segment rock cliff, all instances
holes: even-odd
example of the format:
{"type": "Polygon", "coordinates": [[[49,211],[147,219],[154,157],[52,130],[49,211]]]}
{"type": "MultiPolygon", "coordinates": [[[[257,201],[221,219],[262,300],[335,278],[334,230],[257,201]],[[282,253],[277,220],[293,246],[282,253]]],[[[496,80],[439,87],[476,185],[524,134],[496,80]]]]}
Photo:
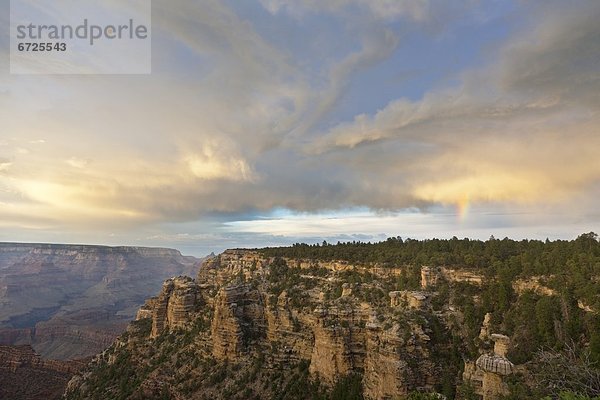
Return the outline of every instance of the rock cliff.
{"type": "Polygon", "coordinates": [[[168,279],[164,284],[158,297],[150,300],[143,309],[149,309],[152,320],[152,337],[156,337],[162,333],[165,329],[172,330],[179,327],[185,327],[191,320],[191,313],[196,307],[197,286],[193,280],[188,277],[181,276],[168,279]]]}
{"type": "MultiPolygon", "coordinates": [[[[444,364],[443,357],[452,347],[444,319],[451,315],[434,309],[430,299],[436,296],[435,292],[390,290],[401,267],[374,272],[385,279],[373,278],[373,270],[363,266],[338,263],[324,263],[268,258],[252,251],[231,250],[205,261],[196,279],[177,277],[166,281],[157,297],[149,299],[138,312],[138,319],[116,343],[92,362],[84,374],[72,379],[66,398],[84,398],[112,388],[99,388],[100,373],[126,359],[138,384],[125,394],[131,398],[150,398],[167,393],[172,398],[277,398],[276,392],[284,391],[289,399],[297,381],[315,391],[331,389],[343,379],[359,379],[367,399],[387,399],[414,391],[435,392],[440,390],[444,379],[459,379],[459,365],[444,364]],[[345,283],[348,274],[353,274],[355,283],[345,283]]],[[[430,288],[438,282],[431,277],[425,287],[430,288]]]]}

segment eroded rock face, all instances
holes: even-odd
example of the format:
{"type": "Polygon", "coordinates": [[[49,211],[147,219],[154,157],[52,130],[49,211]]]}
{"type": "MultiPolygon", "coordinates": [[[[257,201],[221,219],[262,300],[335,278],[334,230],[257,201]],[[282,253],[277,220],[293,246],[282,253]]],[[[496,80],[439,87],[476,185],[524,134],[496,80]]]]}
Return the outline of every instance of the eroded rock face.
{"type": "Polygon", "coordinates": [[[294,274],[305,283],[301,290],[292,285],[283,290],[276,289],[282,284],[271,276],[273,259],[267,259],[252,251],[231,250],[206,261],[200,270],[197,279],[178,277],[166,280],[159,295],[148,300],[138,311],[137,319],[152,319],[151,337],[157,337],[163,333],[190,326],[198,316],[208,316],[210,320],[208,331],[195,340],[206,345],[207,354],[219,361],[240,362],[259,353],[266,354],[267,367],[275,369],[305,361],[311,375],[327,385],[333,385],[338,379],[351,373],[359,373],[362,377],[367,399],[384,399],[409,393],[413,390],[431,391],[440,379],[435,373],[437,367],[431,359],[429,328],[412,317],[412,313],[421,312],[429,307],[428,292],[408,291],[392,292],[385,309],[360,300],[361,291],[376,290],[367,284],[353,285],[339,283],[334,274],[328,277],[316,276],[310,268],[323,268],[334,273],[355,267],[347,264],[328,263],[326,267],[287,260],[287,264],[294,272],[287,271],[278,279],[285,280],[294,274]],[[407,314],[405,323],[392,322],[393,313],[400,315],[407,314]],[[332,297],[332,287],[339,285],[338,297],[332,297]]]}
{"type": "Polygon", "coordinates": [[[484,276],[469,270],[454,269],[442,267],[440,270],[440,273],[443,278],[450,282],[465,282],[477,285],[481,285],[484,281],[484,276]]]}
{"type": "Polygon", "coordinates": [[[287,292],[283,291],[277,298],[276,304],[270,307],[265,307],[265,316],[267,324],[267,333],[266,340],[270,343],[284,343],[283,351],[278,356],[278,361],[285,363],[296,363],[301,360],[307,360],[311,359],[313,351],[314,333],[311,327],[316,323],[315,317],[309,313],[300,313],[292,308],[289,303],[289,298],[287,292]]]}
{"type": "Polygon", "coordinates": [[[440,277],[440,272],[439,268],[434,267],[430,266],[421,266],[421,289],[429,289],[436,286],[437,282],[440,277]]]}
{"type": "Polygon", "coordinates": [[[247,285],[238,285],[222,288],[217,294],[211,328],[213,344],[213,355],[218,359],[235,359],[255,341],[262,339],[266,336],[266,325],[264,303],[261,293],[247,285]]]}
{"type": "Polygon", "coordinates": [[[383,399],[388,397],[407,394],[408,386],[404,372],[409,369],[406,361],[400,358],[397,349],[405,344],[402,338],[397,333],[383,333],[379,327],[375,328],[368,329],[366,348],[367,359],[365,365],[365,375],[363,383],[366,397],[376,399],[383,399]]]}
{"type": "Polygon", "coordinates": [[[393,291],[389,293],[390,299],[390,307],[394,308],[399,307],[408,307],[412,309],[422,309],[426,308],[428,299],[429,293],[418,291],[393,291]]]}
{"type": "Polygon", "coordinates": [[[321,307],[315,309],[313,313],[314,318],[311,322],[310,327],[314,335],[310,363],[310,370],[312,374],[317,375],[325,381],[333,384],[338,378],[363,367],[365,358],[365,329],[360,329],[361,321],[366,320],[366,315],[349,306],[343,307],[321,307]]]}
{"type": "Polygon", "coordinates": [[[516,293],[521,294],[527,291],[532,291],[538,295],[549,296],[553,296],[557,295],[556,291],[548,287],[543,284],[543,277],[531,277],[527,279],[519,279],[514,282],[512,286],[516,293]]]}
{"type": "Polygon", "coordinates": [[[154,302],[152,313],[152,337],[158,336],[166,329],[170,331],[179,328],[183,328],[192,321],[192,312],[196,306],[198,288],[194,280],[188,277],[180,276],[179,277],[171,278],[165,282],[159,295],[154,302]]]}

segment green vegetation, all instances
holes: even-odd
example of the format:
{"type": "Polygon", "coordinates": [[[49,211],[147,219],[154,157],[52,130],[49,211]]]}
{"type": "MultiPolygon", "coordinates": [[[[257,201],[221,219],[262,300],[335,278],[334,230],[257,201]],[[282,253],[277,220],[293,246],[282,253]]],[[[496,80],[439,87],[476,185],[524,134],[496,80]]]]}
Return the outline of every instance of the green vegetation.
{"type": "Polygon", "coordinates": [[[340,379],[336,384],[327,398],[327,400],[363,400],[362,376],[357,374],[351,374],[347,376],[340,379]]]}
{"type": "MultiPolygon", "coordinates": [[[[402,267],[402,273],[393,281],[375,280],[378,285],[373,285],[373,278],[351,271],[340,274],[340,281],[358,285],[353,293],[360,299],[379,308],[385,306],[387,290],[411,290],[420,288],[420,266],[427,265],[469,270],[484,277],[481,286],[465,282],[440,282],[437,288],[438,296],[432,300],[433,308],[439,310],[449,303],[461,311],[462,319],[456,322],[451,336],[460,330],[462,339],[452,338],[452,344],[442,353],[433,356],[449,358],[448,365],[454,366],[443,379],[448,383],[439,388],[448,398],[454,398],[456,369],[461,363],[459,354],[476,358],[478,346],[483,345],[478,338],[481,325],[485,313],[491,313],[491,330],[509,335],[513,341],[508,357],[517,364],[541,362],[536,356],[541,348],[551,352],[559,357],[570,345],[578,350],[571,357],[584,358],[590,362],[588,372],[600,368],[600,315],[582,310],[581,303],[595,310],[600,310],[600,244],[596,233],[586,233],[571,241],[499,240],[492,237],[486,241],[453,238],[448,240],[420,240],[392,238],[380,243],[347,242],[333,245],[325,243],[316,245],[298,244],[288,247],[257,250],[267,256],[344,262],[385,267],[402,267]],[[539,284],[554,291],[554,295],[544,295],[528,290],[518,296],[513,287],[514,281],[531,279],[539,276],[539,284]]],[[[550,382],[565,391],[561,398],[576,399],[569,391],[593,398],[595,392],[550,382]]],[[[514,382],[513,388],[517,398],[543,398],[518,382],[514,382]]],[[[471,396],[468,387],[458,388],[460,396],[467,399],[471,396]]],[[[434,339],[439,336],[440,327],[433,323],[434,339]]],[[[327,299],[339,295],[337,286],[327,299]]],[[[576,382],[575,374],[566,380],[576,382]]],[[[398,322],[407,317],[397,316],[398,322]]]]}
{"type": "Polygon", "coordinates": [[[406,400],[438,400],[442,398],[436,394],[414,392],[411,392],[406,398],[406,400]]]}
{"type": "Polygon", "coordinates": [[[302,277],[300,269],[288,267],[284,259],[277,258],[270,264],[268,277],[270,297],[269,298],[269,305],[273,307],[277,304],[277,300],[281,293],[285,291],[292,307],[298,309],[307,306],[307,294],[305,290],[312,287],[316,284],[313,280],[302,277]]]}
{"type": "Polygon", "coordinates": [[[138,336],[143,337],[150,335],[150,334],[152,327],[152,322],[151,318],[141,318],[143,319],[136,320],[131,322],[130,325],[132,331],[136,333],[133,333],[138,336]]]}
{"type": "MultiPolygon", "coordinates": [[[[559,400],[600,400],[600,396],[592,397],[577,394],[570,392],[563,392],[559,394],[559,400]]],[[[549,396],[543,400],[550,400],[549,396]]]]}
{"type": "MultiPolygon", "coordinates": [[[[267,268],[249,279],[241,271],[232,281],[247,284],[265,295],[256,297],[276,315],[284,310],[275,308],[284,303],[290,312],[291,326],[286,328],[291,337],[308,333],[301,317],[321,306],[340,312],[325,313],[319,323],[343,337],[352,335],[370,321],[399,340],[392,350],[406,363],[408,374],[435,373],[436,383],[432,389],[449,399],[471,400],[478,398],[473,387],[461,379],[465,361],[474,361],[483,350],[491,350],[492,343],[479,335],[485,313],[490,313],[490,331],[507,334],[512,339],[508,357],[514,363],[526,366],[527,371],[510,375],[507,379],[511,394],[503,400],[527,399],[580,400],[600,400],[600,315],[593,311],[600,309],[600,244],[596,235],[589,232],[572,241],[460,240],[417,240],[394,238],[380,243],[298,244],[291,247],[257,250],[272,259],[267,268]],[[421,290],[421,265],[450,268],[481,277],[481,281],[460,281],[440,277],[435,288],[421,304],[414,305],[408,292],[398,293],[399,306],[390,306],[390,291],[421,290]],[[286,258],[357,263],[368,268],[331,271],[310,261],[297,268],[286,262],[286,258]],[[351,314],[361,303],[368,303],[369,316],[351,314]],[[368,266],[396,267],[400,270],[369,269],[368,266]],[[533,285],[514,285],[518,279],[533,285]]],[[[197,309],[189,326],[150,339],[151,323],[149,319],[136,321],[106,353],[89,367],[85,395],[74,391],[66,399],[166,399],[176,396],[204,398],[302,400],[363,400],[362,371],[340,378],[331,388],[309,373],[309,360],[299,360],[286,340],[268,341],[265,334],[254,337],[256,321],[243,318],[244,345],[248,353],[233,361],[225,362],[214,359],[207,343],[214,311],[197,309]],[[148,380],[161,383],[149,388],[143,385],[148,380]]],[[[414,392],[403,398],[415,400],[438,399],[440,395],[414,392]]]]}
{"type": "MultiPolygon", "coordinates": [[[[296,244],[290,247],[267,248],[257,250],[269,257],[283,257],[329,261],[337,260],[363,264],[378,264],[382,266],[404,266],[439,265],[465,268],[480,269],[490,278],[495,277],[500,278],[496,291],[504,300],[510,293],[503,293],[503,289],[516,278],[542,275],[554,277],[549,283],[550,287],[560,290],[570,290],[590,306],[600,308],[600,284],[589,278],[600,276],[600,244],[597,236],[594,232],[580,235],[576,240],[568,241],[561,240],[551,241],[528,240],[516,241],[507,238],[500,240],[492,237],[486,241],[453,238],[448,240],[438,239],[422,240],[391,238],[379,243],[347,242],[333,245],[325,243],[316,245],[296,244]]],[[[410,271],[403,279],[402,285],[407,287],[414,286],[418,281],[417,269],[410,271]]],[[[499,308],[507,307],[500,303],[499,308]]]]}

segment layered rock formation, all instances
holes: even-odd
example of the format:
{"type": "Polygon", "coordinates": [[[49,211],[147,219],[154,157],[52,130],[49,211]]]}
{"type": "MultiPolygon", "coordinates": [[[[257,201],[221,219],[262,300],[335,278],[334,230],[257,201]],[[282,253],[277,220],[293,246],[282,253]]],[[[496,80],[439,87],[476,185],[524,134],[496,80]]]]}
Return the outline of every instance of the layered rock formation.
{"type": "MultiPolygon", "coordinates": [[[[141,310],[150,310],[150,316],[152,319],[152,337],[158,336],[167,328],[171,330],[184,327],[191,319],[191,312],[196,308],[197,284],[189,277],[180,276],[168,279],[164,284],[158,297],[150,300],[141,310]]],[[[143,317],[143,313],[138,312],[138,318],[143,317]]]]}
{"type": "MultiPolygon", "coordinates": [[[[283,400],[440,398],[457,399],[498,399],[509,393],[512,398],[540,398],[559,395],[565,384],[579,383],[579,373],[565,381],[561,374],[567,364],[576,365],[575,372],[587,368],[582,357],[597,356],[595,286],[586,286],[585,292],[572,287],[562,290],[560,282],[581,282],[580,276],[570,280],[568,274],[538,279],[524,269],[520,273],[519,262],[535,260],[536,252],[525,258],[521,252],[524,241],[498,262],[495,253],[481,248],[479,257],[446,265],[419,267],[417,260],[453,259],[454,255],[437,254],[439,244],[432,245],[427,258],[420,251],[428,242],[403,244],[391,240],[384,245],[344,244],[335,247],[299,245],[284,249],[232,250],[206,261],[195,279],[180,276],[166,281],[156,297],[147,300],[125,333],[69,382],[66,400],[89,398],[157,399],[279,399],[283,400]],[[573,337],[582,348],[581,353],[566,354],[560,350],[573,337]],[[336,254],[349,260],[368,258],[373,262],[319,261],[319,257],[329,260],[336,254]],[[553,348],[540,357],[538,349],[553,348]],[[434,394],[430,396],[415,395],[415,391],[434,394]],[[316,259],[281,257],[297,255],[316,259]],[[582,294],[587,302],[576,302],[582,294]],[[543,288],[556,290],[552,295],[543,288]]],[[[578,394],[582,386],[567,386],[578,394]]],[[[471,249],[471,242],[464,240],[465,248],[471,249]]]]}
{"type": "MultiPolygon", "coordinates": [[[[94,370],[121,357],[125,348],[136,370],[156,369],[139,378],[142,383],[131,396],[150,396],[157,391],[165,391],[175,398],[226,398],[237,378],[227,378],[224,383],[228,389],[214,390],[215,368],[234,368],[225,376],[235,376],[235,371],[254,370],[256,384],[244,389],[264,398],[269,398],[273,377],[267,378],[272,371],[300,368],[326,388],[334,385],[345,376],[358,376],[362,382],[365,397],[369,399],[387,399],[414,391],[435,392],[441,386],[442,366],[438,356],[448,349],[447,337],[440,332],[434,333],[431,328],[442,323],[435,315],[428,300],[432,293],[415,291],[393,291],[388,295],[380,281],[365,281],[343,285],[338,276],[349,271],[363,271],[364,267],[333,263],[306,263],[296,260],[268,259],[253,251],[231,250],[205,262],[196,279],[179,277],[167,280],[158,296],[147,301],[138,313],[138,325],[132,326],[131,334],[95,360],[86,374],[73,380],[68,393],[71,397],[91,395],[88,384],[95,379],[94,370]],[[160,344],[148,351],[148,339],[156,343],[181,342],[175,350],[177,355],[161,356],[173,360],[192,354],[200,365],[196,369],[182,368],[170,379],[152,360],[167,348],[160,344]],[[136,327],[141,324],[148,324],[148,331],[136,327]],[[260,369],[253,369],[258,360],[262,360],[260,369]]],[[[393,268],[380,274],[391,279],[396,276],[393,268]]],[[[457,366],[445,365],[452,375],[458,376],[457,366]]]]}
{"type": "Polygon", "coordinates": [[[68,359],[88,356],[104,350],[122,332],[145,299],[157,292],[165,278],[181,274],[195,274],[200,261],[192,257],[184,257],[177,250],[153,248],[0,243],[0,344],[11,345],[30,344],[45,358],[68,359]]]}

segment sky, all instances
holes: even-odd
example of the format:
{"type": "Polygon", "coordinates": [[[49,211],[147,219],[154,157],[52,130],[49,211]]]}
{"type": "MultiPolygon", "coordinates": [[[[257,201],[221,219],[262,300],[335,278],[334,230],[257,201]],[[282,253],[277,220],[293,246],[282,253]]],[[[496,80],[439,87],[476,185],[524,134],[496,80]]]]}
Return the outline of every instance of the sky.
{"type": "Polygon", "coordinates": [[[152,74],[142,75],[13,75],[9,74],[8,0],[0,2],[0,241],[162,246],[199,256],[233,247],[257,247],[301,242],[374,241],[396,236],[416,238],[489,237],[571,239],[584,232],[600,231],[600,1],[421,0],[152,0],[152,74]]]}

